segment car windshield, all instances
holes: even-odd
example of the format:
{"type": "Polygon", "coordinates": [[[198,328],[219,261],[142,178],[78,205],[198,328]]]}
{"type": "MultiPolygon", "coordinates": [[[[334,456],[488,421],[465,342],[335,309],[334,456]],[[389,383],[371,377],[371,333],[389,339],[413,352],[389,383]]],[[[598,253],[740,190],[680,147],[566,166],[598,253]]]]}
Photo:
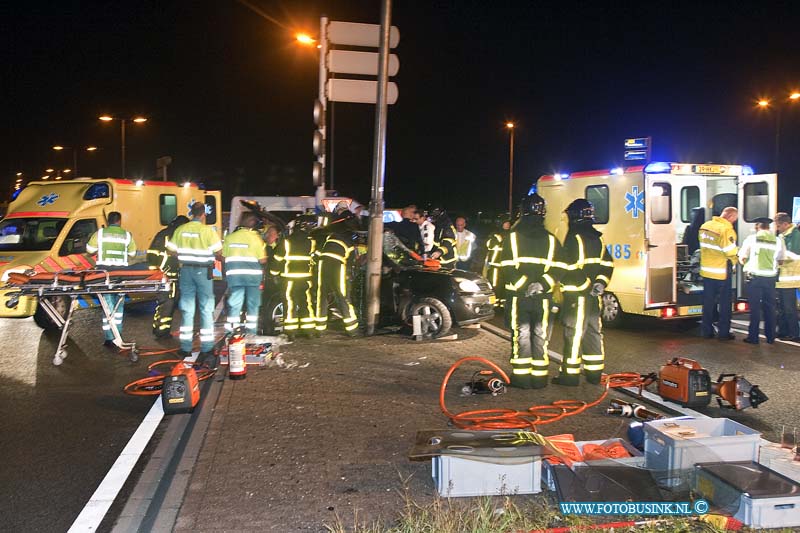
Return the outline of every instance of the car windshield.
{"type": "Polygon", "coordinates": [[[394,233],[390,231],[384,231],[383,236],[383,248],[384,262],[388,262],[396,266],[410,266],[417,265],[420,263],[412,257],[410,251],[394,233]]]}
{"type": "Polygon", "coordinates": [[[51,249],[68,220],[63,218],[41,217],[43,218],[8,218],[0,221],[0,251],[42,251],[51,249]]]}

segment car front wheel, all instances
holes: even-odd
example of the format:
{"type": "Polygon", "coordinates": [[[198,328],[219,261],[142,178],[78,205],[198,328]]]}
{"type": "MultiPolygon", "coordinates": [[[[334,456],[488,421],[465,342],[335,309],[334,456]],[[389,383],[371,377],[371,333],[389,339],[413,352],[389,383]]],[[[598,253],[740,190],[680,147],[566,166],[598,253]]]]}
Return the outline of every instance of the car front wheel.
{"type": "Polygon", "coordinates": [[[411,304],[406,314],[405,321],[407,325],[413,328],[413,315],[420,315],[422,322],[423,330],[427,329],[427,333],[434,338],[438,338],[444,336],[451,330],[453,323],[450,312],[446,305],[436,298],[423,298],[411,304]]]}

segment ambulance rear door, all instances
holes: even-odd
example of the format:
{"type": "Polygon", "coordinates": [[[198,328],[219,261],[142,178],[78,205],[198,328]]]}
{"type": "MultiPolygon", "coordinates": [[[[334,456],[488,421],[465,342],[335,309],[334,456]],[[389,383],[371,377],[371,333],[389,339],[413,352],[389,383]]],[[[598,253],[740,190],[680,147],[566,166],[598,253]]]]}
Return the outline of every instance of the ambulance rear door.
{"type": "MultiPolygon", "coordinates": [[[[739,214],[737,229],[738,244],[741,245],[747,237],[755,232],[755,219],[763,217],[773,218],[777,210],[777,174],[763,174],[761,175],[743,175],[738,177],[738,206],[739,214]]],[[[742,268],[737,268],[737,297],[744,297],[744,285],[742,278],[742,268]]]]}
{"type": "Polygon", "coordinates": [[[645,309],[669,305],[675,303],[676,297],[676,230],[672,223],[674,214],[672,198],[674,186],[673,180],[669,175],[659,174],[645,174],[646,225],[645,229],[646,269],[645,296],[645,309]]]}

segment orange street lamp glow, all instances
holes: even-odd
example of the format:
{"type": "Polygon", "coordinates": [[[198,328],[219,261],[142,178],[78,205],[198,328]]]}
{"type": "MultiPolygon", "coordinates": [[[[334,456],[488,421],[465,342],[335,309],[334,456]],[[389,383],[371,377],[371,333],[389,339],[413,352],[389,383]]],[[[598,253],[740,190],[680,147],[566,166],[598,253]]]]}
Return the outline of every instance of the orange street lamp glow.
{"type": "Polygon", "coordinates": [[[800,92],[794,92],[790,94],[789,99],[792,100],[796,100],[800,99],[800,92]]]}
{"type": "Polygon", "coordinates": [[[770,105],[770,101],[766,99],[762,99],[758,101],[757,104],[759,107],[764,108],[768,107],[770,105]]]}
{"type": "Polygon", "coordinates": [[[516,125],[512,122],[508,122],[504,125],[509,129],[513,129],[515,126],[516,125]]]}
{"type": "Polygon", "coordinates": [[[52,147],[53,150],[60,151],[64,149],[64,147],[60,145],[56,145],[52,147]]]}
{"type": "Polygon", "coordinates": [[[93,152],[91,151],[96,151],[98,148],[95,146],[88,146],[87,148],[86,146],[86,151],[93,152]]]}
{"type": "Polygon", "coordinates": [[[144,117],[136,117],[131,120],[136,123],[143,123],[147,121],[148,119],[144,117]]]}
{"type": "Polygon", "coordinates": [[[108,122],[113,120],[113,117],[106,115],[104,115],[99,117],[99,120],[103,121],[108,122]]]}
{"type": "Polygon", "coordinates": [[[62,170],[63,173],[67,174],[71,172],[71,169],[67,168],[62,170]]]}
{"type": "Polygon", "coordinates": [[[23,174],[22,172],[18,172],[17,171],[16,176],[22,176],[23,174]]]}
{"type": "Polygon", "coordinates": [[[298,42],[304,45],[312,45],[317,41],[310,36],[310,35],[303,33],[298,33],[295,37],[298,42]]]}
{"type": "Polygon", "coordinates": [[[54,172],[54,169],[52,168],[48,168],[47,170],[46,168],[46,172],[50,173],[54,172]]]}

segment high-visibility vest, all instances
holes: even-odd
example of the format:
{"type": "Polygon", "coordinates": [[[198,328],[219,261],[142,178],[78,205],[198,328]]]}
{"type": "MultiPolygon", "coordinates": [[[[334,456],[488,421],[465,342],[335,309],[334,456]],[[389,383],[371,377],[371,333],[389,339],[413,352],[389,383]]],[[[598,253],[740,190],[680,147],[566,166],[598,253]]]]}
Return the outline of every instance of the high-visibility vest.
{"type": "Polygon", "coordinates": [[[776,284],[776,288],[800,288],[800,257],[797,256],[800,254],[800,232],[793,224],[790,229],[780,235],[786,247],[786,257],[779,267],[779,278],[776,284]]]}
{"type": "Polygon", "coordinates": [[[135,256],[136,252],[136,245],[130,232],[126,231],[117,225],[113,225],[106,228],[102,228],[92,235],[86,247],[87,251],[97,254],[96,266],[128,266],[129,257],[135,256]]]}
{"type": "Polygon", "coordinates": [[[743,244],[742,249],[749,254],[743,268],[745,272],[747,272],[755,276],[764,277],[775,277],[778,273],[778,254],[782,247],[782,243],[779,242],[774,234],[766,230],[760,230],[754,235],[749,235],[743,244]]]}
{"type": "Polygon", "coordinates": [[[224,258],[225,274],[229,285],[258,285],[262,282],[263,272],[261,261],[266,259],[266,246],[259,233],[249,228],[240,228],[226,236],[223,245],[222,254],[224,258]]]}
{"type": "Polygon", "coordinates": [[[471,256],[473,243],[475,240],[475,234],[465,229],[463,232],[456,232],[456,250],[459,261],[467,261],[471,256]]]}
{"type": "Polygon", "coordinates": [[[166,244],[167,249],[177,253],[178,260],[182,266],[209,266],[213,265],[216,253],[222,249],[222,243],[216,231],[210,226],[204,224],[196,219],[178,227],[175,231],[172,238],[166,244]]]}
{"type": "Polygon", "coordinates": [[[734,260],[738,252],[736,233],[731,223],[723,218],[716,216],[701,226],[698,236],[700,244],[700,274],[704,277],[712,279],[723,280],[727,278],[728,262],[734,260]]]}

